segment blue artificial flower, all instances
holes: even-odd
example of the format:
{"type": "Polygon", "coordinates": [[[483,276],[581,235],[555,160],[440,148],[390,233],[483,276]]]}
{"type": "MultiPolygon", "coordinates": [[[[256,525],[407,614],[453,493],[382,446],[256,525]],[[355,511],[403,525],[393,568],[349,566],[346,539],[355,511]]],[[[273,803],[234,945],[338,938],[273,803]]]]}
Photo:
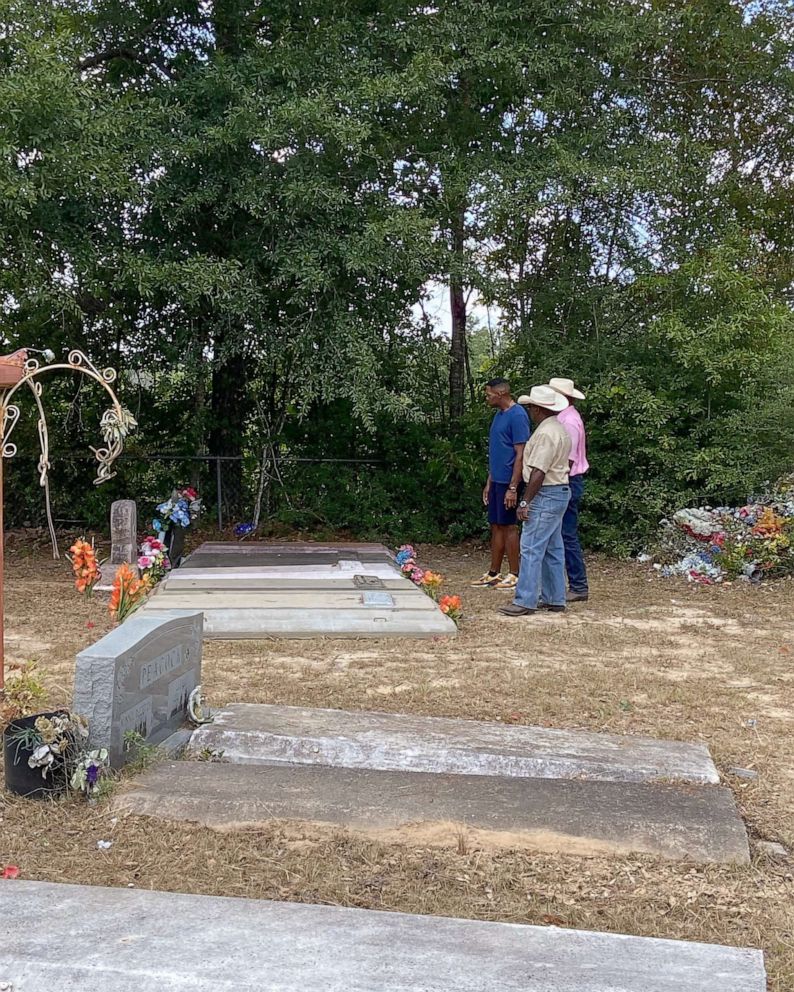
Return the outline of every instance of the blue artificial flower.
{"type": "Polygon", "coordinates": [[[407,551],[400,551],[396,556],[396,560],[397,564],[401,566],[405,565],[408,561],[412,560],[411,552],[406,550],[407,551]]]}
{"type": "Polygon", "coordinates": [[[98,780],[99,768],[95,763],[88,766],[86,773],[86,780],[89,786],[94,786],[98,780]]]}
{"type": "Polygon", "coordinates": [[[162,522],[158,519],[154,519],[152,522],[152,528],[154,533],[158,533],[165,529],[164,528],[162,522]]]}
{"type": "Polygon", "coordinates": [[[237,524],[234,529],[234,534],[239,538],[247,536],[254,531],[254,523],[246,522],[237,524]]]}

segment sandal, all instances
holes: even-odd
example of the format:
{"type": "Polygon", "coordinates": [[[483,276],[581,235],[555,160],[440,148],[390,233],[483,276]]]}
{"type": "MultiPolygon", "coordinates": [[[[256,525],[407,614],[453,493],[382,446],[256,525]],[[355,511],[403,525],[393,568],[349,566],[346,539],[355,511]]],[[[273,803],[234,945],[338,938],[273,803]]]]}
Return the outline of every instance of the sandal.
{"type": "Polygon", "coordinates": [[[492,588],[497,586],[503,579],[502,575],[500,574],[493,576],[490,573],[486,572],[481,578],[471,583],[472,587],[488,587],[492,588]]]}

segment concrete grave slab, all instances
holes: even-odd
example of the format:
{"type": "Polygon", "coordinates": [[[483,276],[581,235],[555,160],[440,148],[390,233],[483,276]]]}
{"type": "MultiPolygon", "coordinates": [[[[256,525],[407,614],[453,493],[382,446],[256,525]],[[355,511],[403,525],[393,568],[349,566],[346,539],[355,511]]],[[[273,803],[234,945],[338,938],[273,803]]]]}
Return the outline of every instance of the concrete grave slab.
{"type": "Polygon", "coordinates": [[[386,579],[394,579],[400,575],[395,567],[386,563],[354,563],[355,567],[349,568],[343,567],[353,563],[342,562],[337,565],[303,565],[263,567],[259,566],[247,567],[243,566],[208,569],[193,568],[188,560],[173,576],[179,575],[180,579],[224,579],[245,580],[261,578],[319,579],[323,580],[336,578],[349,579],[356,574],[365,574],[386,579]]]}
{"type": "Polygon", "coordinates": [[[89,719],[90,743],[91,748],[108,747],[112,766],[117,767],[124,763],[124,734],[129,731],[139,733],[147,743],[159,744],[181,726],[185,719],[189,695],[201,679],[203,617],[200,612],[190,611],[175,614],[167,611],[144,616],[140,611],[78,655],[76,662],[73,710],[89,719]]]}
{"type": "Polygon", "coordinates": [[[471,846],[514,848],[588,856],[646,854],[688,861],[750,863],[747,835],[729,788],[638,783],[504,778],[295,765],[248,765],[183,761],[175,764],[163,764],[135,778],[114,803],[114,809],[164,820],[186,821],[223,829],[257,826],[276,820],[344,827],[374,840],[456,848],[462,835],[471,846]]]}
{"type": "Polygon", "coordinates": [[[208,542],[198,547],[189,557],[190,567],[211,569],[239,565],[254,566],[320,564],[337,564],[343,561],[372,562],[394,562],[394,556],[385,546],[378,544],[322,544],[310,542],[258,543],[253,544],[208,542]]]}
{"type": "Polygon", "coordinates": [[[312,552],[317,550],[341,552],[385,553],[394,556],[384,544],[369,542],[294,542],[286,541],[246,542],[204,542],[195,550],[204,553],[226,553],[231,549],[238,551],[241,555],[252,554],[270,550],[279,551],[301,551],[312,552]]]}
{"type": "Polygon", "coordinates": [[[296,763],[377,769],[532,778],[591,779],[605,781],[653,781],[664,780],[717,784],[720,778],[705,745],[643,738],[412,715],[237,703],[215,713],[215,723],[196,729],[190,747],[192,753],[206,748],[223,752],[227,761],[253,764],[296,763]]]}
{"type": "Polygon", "coordinates": [[[386,591],[409,591],[416,588],[409,580],[396,576],[392,579],[381,579],[376,576],[361,575],[341,576],[325,579],[303,578],[299,577],[286,579],[268,578],[229,579],[225,578],[214,578],[211,574],[185,580],[177,571],[168,576],[166,588],[168,592],[200,590],[253,592],[260,591],[347,591],[357,589],[378,589],[386,591]],[[356,582],[357,579],[371,580],[363,584],[356,582]]]}
{"type": "MultiPolygon", "coordinates": [[[[403,609],[367,608],[359,607],[328,609],[287,608],[261,609],[226,609],[204,608],[204,636],[208,639],[233,640],[237,639],[334,637],[341,638],[369,638],[390,637],[413,638],[454,637],[458,631],[452,620],[436,609],[403,609]]],[[[161,612],[173,612],[174,608],[166,596],[153,596],[139,612],[143,616],[155,616],[161,612]]],[[[191,610],[195,610],[198,606],[192,601],[191,610]]]]}
{"type": "Polygon", "coordinates": [[[259,591],[241,590],[221,590],[205,589],[185,591],[167,585],[149,601],[159,608],[218,610],[251,610],[290,609],[310,611],[318,609],[352,609],[372,605],[405,610],[421,610],[438,612],[438,608],[434,601],[419,589],[375,592],[354,589],[342,591],[327,589],[320,592],[312,590],[263,590],[259,591]],[[369,602],[374,595],[376,602],[369,602]]]}
{"type": "Polygon", "coordinates": [[[19,881],[0,886],[0,911],[4,937],[0,951],[0,980],[19,992],[52,992],[53,988],[83,992],[763,992],[766,986],[762,953],[754,950],[590,932],[307,905],[146,891],[19,881]],[[91,939],[75,939],[75,920],[83,934],[98,935],[91,939]]]}

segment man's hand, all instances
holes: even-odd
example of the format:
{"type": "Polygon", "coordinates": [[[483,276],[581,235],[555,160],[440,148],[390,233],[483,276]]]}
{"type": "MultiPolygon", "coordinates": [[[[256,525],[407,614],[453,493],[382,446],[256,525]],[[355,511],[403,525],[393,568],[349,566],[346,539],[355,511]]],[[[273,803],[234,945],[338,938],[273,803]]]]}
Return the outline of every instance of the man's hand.
{"type": "Polygon", "coordinates": [[[519,521],[526,522],[528,518],[529,511],[529,507],[519,507],[517,511],[517,516],[519,521]]]}
{"type": "Polygon", "coordinates": [[[490,485],[491,485],[490,481],[485,484],[482,494],[482,500],[484,505],[487,506],[489,502],[490,485]]]}
{"type": "Polygon", "coordinates": [[[504,505],[506,509],[512,509],[516,507],[517,503],[517,491],[515,490],[508,489],[505,495],[504,500],[504,505]]]}

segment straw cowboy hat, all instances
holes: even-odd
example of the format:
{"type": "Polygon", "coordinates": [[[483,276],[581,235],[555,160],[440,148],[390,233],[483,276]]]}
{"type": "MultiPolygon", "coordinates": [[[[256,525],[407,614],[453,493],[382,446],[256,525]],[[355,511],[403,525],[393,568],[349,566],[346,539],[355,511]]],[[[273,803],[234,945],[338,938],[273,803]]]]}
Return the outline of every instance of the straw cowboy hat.
{"type": "Polygon", "coordinates": [[[548,384],[549,387],[567,397],[581,400],[585,400],[585,395],[574,387],[574,380],[566,378],[551,378],[548,384]]]}
{"type": "Polygon", "coordinates": [[[517,402],[522,406],[533,405],[547,409],[557,414],[569,406],[568,400],[557,390],[546,385],[533,386],[529,395],[524,394],[518,398],[517,402]]]}

